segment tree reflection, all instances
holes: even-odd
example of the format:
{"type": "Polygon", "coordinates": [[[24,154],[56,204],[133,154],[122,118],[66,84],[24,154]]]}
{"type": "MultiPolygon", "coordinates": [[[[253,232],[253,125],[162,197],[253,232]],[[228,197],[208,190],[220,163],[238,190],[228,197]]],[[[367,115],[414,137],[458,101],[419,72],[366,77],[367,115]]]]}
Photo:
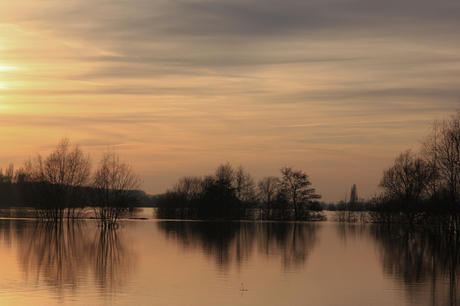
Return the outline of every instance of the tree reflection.
{"type": "Polygon", "coordinates": [[[268,256],[279,256],[282,258],[285,269],[298,266],[305,263],[314,247],[317,241],[317,233],[318,225],[315,223],[300,223],[296,222],[288,223],[273,223],[261,224],[261,234],[259,239],[262,252],[268,256]]]}
{"type": "Polygon", "coordinates": [[[401,284],[414,302],[420,303],[424,302],[428,305],[456,305],[460,301],[458,297],[458,284],[460,245],[457,241],[448,241],[439,237],[429,237],[420,232],[409,231],[405,228],[399,227],[375,226],[371,228],[371,233],[377,243],[378,243],[384,272],[388,275],[400,280],[401,284]]]}
{"type": "Polygon", "coordinates": [[[183,247],[189,250],[199,249],[212,258],[222,268],[227,268],[232,262],[239,266],[250,258],[256,250],[263,255],[272,257],[276,256],[280,257],[285,269],[295,268],[305,263],[317,241],[317,231],[318,225],[313,223],[290,222],[286,223],[272,222],[206,222],[184,221],[166,221],[157,223],[160,230],[164,232],[168,239],[174,239],[180,242],[183,247]]]}
{"type": "Polygon", "coordinates": [[[205,254],[215,259],[219,266],[226,268],[234,255],[237,261],[238,265],[244,257],[244,253],[247,248],[247,244],[251,244],[254,231],[250,224],[246,223],[247,232],[245,235],[245,239],[241,240],[240,237],[241,226],[239,222],[206,222],[184,221],[167,221],[163,222],[159,222],[158,226],[160,230],[165,232],[167,237],[171,239],[176,239],[181,242],[184,248],[191,249],[201,248],[205,254]],[[236,245],[238,245],[238,254],[235,254],[236,250],[236,245]]]}
{"type": "Polygon", "coordinates": [[[82,279],[78,277],[79,271],[82,267],[88,266],[86,252],[89,247],[89,243],[82,232],[82,228],[78,222],[71,227],[61,222],[39,222],[33,230],[25,238],[29,241],[28,245],[24,244],[20,254],[22,264],[28,280],[38,283],[42,278],[49,285],[61,290],[66,288],[73,289],[81,283],[82,279]]]}
{"type": "Polygon", "coordinates": [[[68,291],[76,291],[80,286],[88,284],[90,275],[94,275],[97,288],[109,291],[124,285],[128,278],[130,269],[135,257],[130,257],[130,253],[115,230],[98,228],[94,234],[94,227],[76,221],[70,225],[65,222],[37,222],[35,227],[27,230],[23,238],[26,243],[22,243],[19,253],[20,261],[25,274],[26,280],[37,284],[43,282],[57,290],[60,295],[68,291]]]}
{"type": "Polygon", "coordinates": [[[126,245],[116,229],[110,228],[101,228],[96,232],[89,255],[91,263],[95,273],[96,281],[99,286],[109,291],[114,291],[118,288],[124,286],[129,278],[131,265],[136,257],[134,255],[126,245]]]}
{"type": "Polygon", "coordinates": [[[1,240],[3,246],[10,248],[12,244],[12,242],[14,238],[12,237],[22,237],[25,229],[27,228],[28,221],[24,220],[10,219],[1,219],[0,222],[0,242],[1,240]]]}
{"type": "Polygon", "coordinates": [[[368,234],[369,230],[367,226],[363,226],[362,224],[348,223],[338,223],[336,224],[337,234],[344,244],[346,244],[348,239],[353,238],[351,239],[355,239],[358,237],[362,237],[368,234]]]}

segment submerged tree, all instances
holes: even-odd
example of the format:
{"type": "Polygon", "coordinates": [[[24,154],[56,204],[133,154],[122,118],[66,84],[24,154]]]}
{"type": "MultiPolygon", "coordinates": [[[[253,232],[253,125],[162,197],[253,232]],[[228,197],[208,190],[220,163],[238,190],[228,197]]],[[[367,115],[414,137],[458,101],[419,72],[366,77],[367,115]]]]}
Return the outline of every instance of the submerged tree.
{"type": "Polygon", "coordinates": [[[236,190],[234,186],[234,177],[235,179],[234,171],[231,165],[229,163],[225,164],[221,164],[216,170],[214,176],[206,176],[203,182],[203,193],[199,200],[197,207],[197,219],[239,219],[238,212],[238,205],[239,201],[236,195],[236,190]]]}
{"type": "Polygon", "coordinates": [[[384,191],[375,202],[374,209],[378,220],[382,219],[380,215],[393,222],[402,222],[410,224],[420,225],[424,222],[431,224],[436,224],[441,232],[456,235],[460,241],[460,109],[454,115],[440,120],[435,120],[430,132],[422,143],[420,156],[413,154],[410,150],[403,153],[395,160],[395,164],[384,172],[380,185],[384,191]],[[402,213],[404,218],[400,218],[402,213]]]}
{"type": "Polygon", "coordinates": [[[3,169],[0,167],[0,207],[10,207],[19,204],[18,197],[15,197],[14,170],[14,166],[15,165],[11,164],[5,169],[5,173],[3,173],[3,169]]]}
{"type": "Polygon", "coordinates": [[[208,175],[204,177],[183,177],[169,190],[161,196],[158,203],[157,216],[161,218],[195,219],[206,220],[235,220],[252,218],[253,214],[253,210],[251,209],[256,202],[255,185],[253,180],[249,173],[245,172],[242,166],[238,167],[236,172],[229,163],[218,165],[215,171],[214,175],[208,175]]]}
{"type": "Polygon", "coordinates": [[[94,195],[94,209],[97,217],[100,221],[103,227],[115,227],[120,214],[127,209],[136,205],[138,198],[138,190],[141,184],[141,180],[139,175],[135,174],[131,166],[122,161],[118,155],[114,151],[108,150],[103,155],[93,179],[94,195]]]}
{"type": "Polygon", "coordinates": [[[262,204],[264,208],[264,218],[271,220],[271,211],[276,200],[276,197],[279,191],[281,180],[277,177],[273,176],[269,176],[261,179],[258,183],[258,190],[259,200],[262,204]]]}
{"type": "Polygon", "coordinates": [[[84,156],[78,145],[72,148],[69,145],[69,139],[63,138],[60,142],[55,150],[44,160],[39,154],[34,158],[29,158],[21,172],[21,180],[26,183],[25,189],[27,200],[37,211],[38,217],[46,219],[60,220],[66,216],[64,212],[67,208],[67,218],[76,217],[78,209],[86,205],[84,195],[83,187],[87,186],[89,180],[91,168],[91,161],[89,156],[84,156]]]}
{"type": "Polygon", "coordinates": [[[203,179],[201,177],[191,176],[187,176],[181,178],[174,186],[159,198],[158,203],[158,207],[156,211],[156,216],[160,218],[169,219],[196,219],[196,208],[203,193],[204,187],[203,179]]]}
{"type": "Polygon", "coordinates": [[[308,213],[309,205],[316,200],[321,198],[321,196],[315,193],[315,189],[310,187],[311,183],[308,175],[304,172],[300,170],[295,170],[291,167],[286,167],[286,166],[280,169],[282,175],[281,188],[286,197],[292,206],[294,210],[294,216],[295,220],[299,220],[304,219],[309,217],[304,215],[308,213]]]}
{"type": "Polygon", "coordinates": [[[257,218],[279,220],[301,220],[310,219],[313,210],[315,218],[324,219],[316,212],[321,209],[320,205],[314,205],[320,196],[315,193],[315,189],[310,187],[311,183],[305,173],[287,168],[282,169],[284,176],[283,181],[275,177],[266,177],[259,182],[257,191],[253,178],[240,165],[236,170],[227,162],[217,167],[214,174],[199,178],[187,177],[183,178],[160,198],[157,212],[157,216],[161,218],[170,218],[210,220],[245,220],[257,218]],[[259,213],[255,208],[258,204],[265,209],[259,213]],[[295,211],[295,216],[292,215],[292,207],[295,211]]]}
{"type": "Polygon", "coordinates": [[[422,152],[429,163],[435,175],[430,183],[432,196],[437,197],[442,197],[447,198],[451,205],[451,208],[458,212],[460,204],[460,110],[449,118],[441,121],[435,121],[431,132],[422,144],[422,152]]]}
{"type": "Polygon", "coordinates": [[[385,171],[379,186],[383,188],[388,200],[395,203],[404,214],[406,219],[409,223],[413,223],[418,213],[422,210],[421,206],[423,201],[427,199],[429,182],[431,181],[433,173],[431,168],[422,158],[415,155],[409,150],[395,158],[395,164],[385,171]]]}
{"type": "Polygon", "coordinates": [[[238,200],[240,215],[243,219],[247,219],[251,217],[253,211],[251,209],[256,205],[257,199],[254,179],[252,177],[248,172],[244,171],[244,167],[240,165],[237,169],[234,174],[234,183],[235,193],[238,200]]]}

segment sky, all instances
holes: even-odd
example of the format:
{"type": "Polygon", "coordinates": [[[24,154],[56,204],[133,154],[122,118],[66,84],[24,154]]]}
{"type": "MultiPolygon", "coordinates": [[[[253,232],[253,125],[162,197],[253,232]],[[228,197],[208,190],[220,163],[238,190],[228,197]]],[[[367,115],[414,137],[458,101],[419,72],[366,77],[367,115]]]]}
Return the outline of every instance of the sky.
{"type": "Polygon", "coordinates": [[[242,165],[257,181],[268,174],[280,176],[279,169],[286,165],[307,172],[314,187],[326,202],[343,200],[355,183],[360,197],[367,198],[376,193],[384,169],[389,168],[400,153],[410,148],[416,151],[434,119],[451,115],[460,105],[460,2],[456,0],[174,0],[26,0],[20,1],[2,0],[0,6],[0,168],[13,163],[18,169],[30,155],[47,156],[64,136],[90,155],[95,166],[108,145],[117,151],[143,178],[142,189],[151,194],[163,193],[182,176],[211,174],[219,164],[230,162],[234,167],[242,165]]]}

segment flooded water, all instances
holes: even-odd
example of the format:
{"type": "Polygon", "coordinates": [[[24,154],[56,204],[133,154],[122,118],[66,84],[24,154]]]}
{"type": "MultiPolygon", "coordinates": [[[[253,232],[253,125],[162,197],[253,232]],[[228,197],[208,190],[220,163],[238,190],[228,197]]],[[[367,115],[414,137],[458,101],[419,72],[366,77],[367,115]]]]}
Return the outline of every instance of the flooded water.
{"type": "Polygon", "coordinates": [[[457,250],[438,250],[425,241],[408,240],[391,236],[382,227],[370,224],[344,224],[333,222],[209,222],[152,220],[150,210],[145,210],[139,215],[149,220],[134,219],[122,221],[122,226],[116,230],[102,230],[93,220],[85,220],[71,226],[41,223],[30,219],[0,219],[0,305],[244,305],[457,305],[457,250]]]}

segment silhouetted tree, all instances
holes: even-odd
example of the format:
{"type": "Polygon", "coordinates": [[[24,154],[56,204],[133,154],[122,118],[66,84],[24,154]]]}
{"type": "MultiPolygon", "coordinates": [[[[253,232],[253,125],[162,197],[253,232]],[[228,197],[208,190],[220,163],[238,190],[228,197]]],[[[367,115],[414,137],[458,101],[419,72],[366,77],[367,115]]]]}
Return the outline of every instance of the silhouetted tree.
{"type": "Polygon", "coordinates": [[[11,164],[5,169],[5,174],[3,174],[3,170],[4,169],[0,168],[0,183],[12,183],[14,178],[14,166],[15,165],[11,164]]]}
{"type": "Polygon", "coordinates": [[[34,158],[30,158],[25,164],[21,179],[28,183],[26,189],[28,201],[35,207],[39,217],[47,219],[61,220],[64,216],[64,210],[68,208],[68,217],[76,216],[76,209],[87,203],[81,203],[82,199],[82,188],[88,184],[90,175],[91,163],[89,156],[84,156],[78,145],[73,148],[69,148],[69,139],[63,138],[60,142],[55,150],[44,160],[39,154],[34,158]]]}
{"type": "Polygon", "coordinates": [[[203,177],[184,177],[161,197],[158,202],[157,217],[162,218],[197,219],[206,220],[210,219],[227,220],[231,220],[246,219],[252,217],[253,210],[251,209],[256,202],[255,185],[253,180],[249,173],[245,172],[243,167],[241,166],[235,171],[228,162],[217,167],[214,174],[203,177]]]}
{"type": "Polygon", "coordinates": [[[3,170],[4,169],[0,168],[0,206],[5,207],[9,207],[14,206],[16,200],[14,195],[15,187],[13,184],[14,180],[14,165],[10,164],[5,170],[5,174],[3,174],[3,170]]]}
{"type": "Polygon", "coordinates": [[[196,219],[196,208],[201,197],[202,197],[204,190],[204,185],[202,177],[187,176],[182,178],[175,184],[171,190],[167,190],[167,192],[160,197],[157,204],[158,208],[156,212],[157,217],[165,219],[196,219]]]}
{"type": "Polygon", "coordinates": [[[433,196],[439,196],[440,193],[444,193],[449,199],[451,209],[459,213],[460,199],[460,110],[449,118],[441,121],[435,121],[431,132],[422,144],[422,151],[425,157],[428,161],[435,175],[430,183],[430,190],[433,196]]]}
{"type": "Polygon", "coordinates": [[[290,201],[288,195],[284,189],[280,188],[277,193],[275,197],[275,201],[273,202],[271,216],[272,220],[283,221],[293,220],[292,213],[292,209],[290,201]]]}
{"type": "MultiPolygon", "coordinates": [[[[383,219],[400,222],[408,222],[412,225],[417,217],[435,222],[448,233],[460,234],[460,109],[455,114],[442,120],[435,120],[429,133],[422,143],[421,150],[421,157],[415,155],[408,151],[400,155],[395,161],[395,165],[386,170],[380,184],[384,191],[374,203],[371,218],[379,220],[383,219]],[[404,212],[404,218],[397,218],[400,212],[404,212]]],[[[425,220],[417,220],[418,223],[425,220]]]]}
{"type": "Polygon", "coordinates": [[[259,201],[264,205],[265,213],[265,218],[269,220],[271,219],[271,209],[273,209],[273,203],[276,199],[276,196],[279,191],[281,180],[277,177],[273,176],[269,176],[261,179],[258,183],[258,189],[259,201]]]}
{"type": "Polygon", "coordinates": [[[231,165],[227,161],[226,165],[222,164],[215,170],[214,180],[214,183],[224,189],[227,189],[232,192],[235,192],[235,189],[233,185],[234,177],[234,171],[231,165]]]}
{"type": "Polygon", "coordinates": [[[236,190],[233,185],[234,179],[234,172],[232,166],[229,163],[220,165],[216,170],[214,176],[208,176],[204,178],[203,185],[204,189],[203,194],[199,201],[197,208],[197,215],[199,219],[239,219],[238,211],[237,209],[239,200],[236,195],[236,190]]]}
{"type": "Polygon", "coordinates": [[[109,149],[103,155],[93,179],[94,195],[95,199],[94,208],[97,217],[100,221],[103,227],[115,227],[120,214],[131,207],[136,205],[138,198],[138,190],[141,184],[141,180],[139,175],[135,174],[131,166],[121,160],[117,154],[109,149]]]}
{"type": "Polygon", "coordinates": [[[429,183],[432,178],[433,172],[430,166],[421,158],[415,155],[409,150],[400,155],[395,161],[394,165],[385,171],[379,186],[383,188],[386,195],[389,201],[394,201],[398,203],[405,218],[409,223],[413,223],[415,219],[422,209],[421,205],[428,195],[428,190],[429,183]]]}
{"type": "Polygon", "coordinates": [[[179,194],[183,195],[183,196],[188,202],[192,203],[197,200],[203,191],[203,186],[202,181],[203,181],[201,177],[191,176],[187,176],[182,178],[174,185],[173,190],[179,194]]]}
{"type": "MultiPolygon", "coordinates": [[[[308,176],[301,171],[296,171],[287,168],[284,185],[278,177],[266,177],[259,182],[257,191],[253,178],[240,165],[235,171],[230,163],[219,165],[213,175],[208,175],[203,178],[189,177],[183,178],[162,196],[158,201],[157,218],[170,218],[212,220],[240,220],[253,219],[258,217],[278,220],[309,219],[312,212],[322,211],[322,205],[316,204],[314,200],[320,198],[310,186],[308,176]],[[255,209],[258,201],[262,202],[266,210],[258,216],[255,209]],[[295,206],[291,203],[295,203],[296,215],[292,215],[291,208],[295,206]]],[[[322,219],[321,215],[314,213],[316,220],[322,219]]]]}
{"type": "Polygon", "coordinates": [[[309,180],[309,176],[304,172],[300,170],[295,170],[291,167],[286,167],[286,166],[280,169],[282,176],[281,187],[287,198],[292,206],[294,210],[295,220],[299,220],[306,217],[302,215],[305,214],[309,204],[315,200],[321,198],[321,196],[315,193],[315,189],[310,187],[311,183],[309,180]]]}
{"type": "Polygon", "coordinates": [[[256,205],[257,200],[254,180],[249,173],[244,171],[244,168],[240,165],[234,173],[234,182],[235,194],[238,200],[240,214],[244,220],[252,217],[251,214],[253,212],[252,208],[256,205]]]}

